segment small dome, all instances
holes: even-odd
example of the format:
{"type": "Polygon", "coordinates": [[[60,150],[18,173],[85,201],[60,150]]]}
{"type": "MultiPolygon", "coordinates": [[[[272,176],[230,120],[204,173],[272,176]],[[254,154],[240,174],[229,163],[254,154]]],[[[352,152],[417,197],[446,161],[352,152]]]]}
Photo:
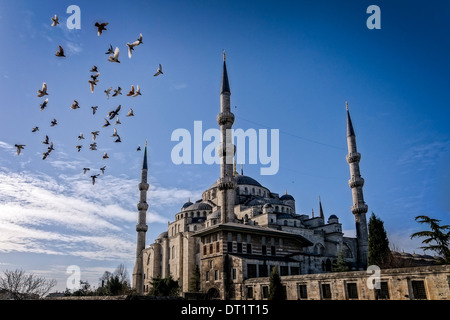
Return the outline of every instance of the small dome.
{"type": "Polygon", "coordinates": [[[189,201],[185,203],[182,207],[182,209],[184,209],[188,207],[193,204],[193,203],[189,201]]]}
{"type": "Polygon", "coordinates": [[[337,216],[333,214],[334,215],[330,215],[329,219],[338,219],[338,217],[337,216]]]}
{"type": "Polygon", "coordinates": [[[252,178],[244,175],[238,175],[236,176],[235,177],[236,181],[238,185],[253,185],[255,186],[262,187],[262,186],[259,182],[252,178]]]}
{"type": "Polygon", "coordinates": [[[293,198],[294,197],[288,194],[286,194],[282,196],[281,195],[280,200],[285,201],[291,200],[295,201],[295,199],[293,198]]]}
{"type": "Polygon", "coordinates": [[[168,236],[168,232],[167,231],[162,233],[156,238],[159,239],[166,238],[168,236]]]}
{"type": "Polygon", "coordinates": [[[187,211],[194,210],[211,210],[212,208],[209,204],[202,202],[197,202],[194,204],[192,204],[186,208],[187,211]]]}

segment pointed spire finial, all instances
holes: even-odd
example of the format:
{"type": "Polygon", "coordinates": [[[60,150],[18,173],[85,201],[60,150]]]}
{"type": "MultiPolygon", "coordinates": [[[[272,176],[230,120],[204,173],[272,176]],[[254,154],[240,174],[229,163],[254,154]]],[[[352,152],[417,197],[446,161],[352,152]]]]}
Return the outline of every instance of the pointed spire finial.
{"type": "Polygon", "coordinates": [[[241,175],[243,175],[243,164],[241,162],[241,175]]]}
{"type": "Polygon", "coordinates": [[[314,209],[312,209],[312,218],[314,218],[314,209]]]}
{"type": "Polygon", "coordinates": [[[233,170],[233,176],[236,175],[238,175],[238,172],[236,170],[236,159],[234,159],[233,170]]]}
{"type": "Polygon", "coordinates": [[[347,136],[353,136],[355,135],[351,119],[348,107],[348,103],[346,101],[347,118],[347,136]]]}
{"type": "Polygon", "coordinates": [[[222,78],[221,93],[231,93],[228,78],[226,65],[225,58],[225,49],[223,52],[223,73],[222,78]]]}
{"type": "Polygon", "coordinates": [[[146,140],[144,152],[144,156],[143,165],[142,169],[148,169],[147,162],[147,140],[146,140]]]}
{"type": "Polygon", "coordinates": [[[285,195],[289,194],[287,193],[287,189],[285,189],[285,195]]]}
{"type": "Polygon", "coordinates": [[[348,106],[348,102],[346,100],[346,110],[348,111],[349,110],[348,106]]]}
{"type": "Polygon", "coordinates": [[[320,195],[319,196],[319,216],[322,218],[324,218],[323,210],[322,207],[320,195]]]}

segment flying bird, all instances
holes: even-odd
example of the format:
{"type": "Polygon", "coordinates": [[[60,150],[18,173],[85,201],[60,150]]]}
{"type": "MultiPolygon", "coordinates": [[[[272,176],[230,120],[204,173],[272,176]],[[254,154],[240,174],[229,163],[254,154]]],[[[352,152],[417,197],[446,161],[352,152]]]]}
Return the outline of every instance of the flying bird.
{"type": "Polygon", "coordinates": [[[132,96],[133,97],[137,97],[135,96],[141,95],[140,90],[140,88],[138,84],[136,87],[136,91],[135,92],[132,96]]]}
{"type": "Polygon", "coordinates": [[[110,44],[110,46],[106,53],[104,54],[113,54],[114,52],[113,46],[110,44]]]}
{"type": "Polygon", "coordinates": [[[131,89],[127,95],[127,96],[131,96],[135,94],[134,84],[133,86],[132,84],[131,89]]]}
{"type": "Polygon", "coordinates": [[[55,126],[56,124],[57,126],[57,120],[55,119],[54,118],[51,122],[51,127],[55,126]]]}
{"type": "Polygon", "coordinates": [[[141,149],[140,145],[139,145],[136,151],[141,151],[141,149]]]}
{"type": "Polygon", "coordinates": [[[90,133],[93,135],[92,139],[94,142],[97,136],[98,134],[99,136],[99,131],[94,131],[90,133]]]}
{"type": "Polygon", "coordinates": [[[121,141],[120,137],[121,136],[117,135],[117,139],[113,142],[118,143],[122,142],[121,141]]]}
{"type": "Polygon", "coordinates": [[[114,89],[114,94],[112,96],[114,97],[120,94],[121,95],[122,95],[121,90],[122,90],[120,86],[116,89],[114,89]]]}
{"type": "Polygon", "coordinates": [[[49,138],[47,134],[46,137],[44,141],[41,143],[45,144],[49,144],[49,138]]]}
{"type": "Polygon", "coordinates": [[[114,53],[114,54],[109,56],[108,61],[113,62],[115,62],[120,63],[119,59],[118,61],[119,55],[119,53],[120,51],[118,47],[116,47],[114,53]]]}
{"type": "Polygon", "coordinates": [[[93,111],[93,114],[94,116],[98,108],[98,106],[91,106],[91,107],[93,111]]]}
{"type": "Polygon", "coordinates": [[[127,117],[134,116],[134,113],[132,108],[130,108],[130,110],[127,115],[127,117]]]}
{"type": "Polygon", "coordinates": [[[119,117],[117,117],[115,124],[116,125],[121,124],[120,119],[119,121],[119,117]]]}
{"type": "Polygon", "coordinates": [[[105,124],[101,127],[105,127],[110,126],[110,122],[105,118],[105,124]]]}
{"type": "Polygon", "coordinates": [[[117,130],[118,129],[114,128],[114,132],[112,136],[110,137],[114,137],[118,136],[117,130]]]}
{"type": "Polygon", "coordinates": [[[39,126],[38,128],[37,126],[33,128],[32,131],[32,132],[36,132],[39,131],[39,126]]]}
{"type": "Polygon", "coordinates": [[[90,149],[93,150],[97,150],[97,145],[95,141],[94,143],[90,144],[90,149]]]}
{"type": "Polygon", "coordinates": [[[116,109],[109,112],[108,111],[107,118],[108,116],[110,121],[111,120],[115,117],[119,115],[118,114],[121,108],[121,105],[119,105],[116,109]]]}
{"type": "Polygon", "coordinates": [[[126,44],[128,48],[128,56],[131,60],[132,54],[133,49],[134,51],[134,46],[136,45],[133,45],[134,42],[131,44],[128,43],[126,44]]]}
{"type": "Polygon", "coordinates": [[[71,109],[76,109],[80,108],[79,104],[77,100],[74,100],[73,104],[71,105],[71,109]]]}
{"type": "Polygon", "coordinates": [[[48,98],[41,104],[40,105],[41,108],[40,109],[41,111],[44,110],[48,103],[48,98]]]}
{"type": "Polygon", "coordinates": [[[106,152],[104,152],[104,154],[102,158],[104,160],[109,158],[106,152]]]}
{"type": "Polygon", "coordinates": [[[17,150],[17,155],[20,155],[22,149],[23,150],[25,146],[26,145],[15,144],[15,146],[17,150]]]}
{"type": "Polygon", "coordinates": [[[83,135],[83,133],[80,133],[79,137],[78,135],[78,140],[80,140],[85,139],[83,135]]]}
{"type": "Polygon", "coordinates": [[[53,142],[50,142],[50,146],[48,148],[49,152],[53,151],[54,150],[55,150],[53,146],[53,142]]]}
{"type": "Polygon", "coordinates": [[[52,22],[51,26],[54,27],[58,24],[59,24],[59,19],[57,15],[55,13],[54,17],[51,17],[52,22]]]}
{"type": "Polygon", "coordinates": [[[44,82],[42,86],[42,89],[37,91],[38,95],[38,97],[43,97],[44,95],[48,95],[47,90],[47,84],[44,82]]]}
{"type": "Polygon", "coordinates": [[[140,33],[140,35],[138,39],[137,40],[138,44],[137,45],[143,44],[142,37],[142,33],[140,33]]]}
{"type": "Polygon", "coordinates": [[[44,160],[49,156],[50,152],[51,151],[48,151],[43,153],[43,158],[42,159],[44,160]]]}
{"type": "Polygon", "coordinates": [[[79,153],[82,147],[82,145],[77,145],[75,146],[78,151],[79,153]]]}
{"type": "Polygon", "coordinates": [[[98,174],[94,175],[91,176],[92,180],[92,184],[94,185],[95,183],[95,179],[100,175],[98,174]]]}
{"type": "Polygon", "coordinates": [[[159,69],[158,67],[156,74],[155,72],[154,76],[159,76],[157,75],[163,74],[162,69],[162,67],[160,63],[159,65],[159,69]]]}
{"type": "Polygon", "coordinates": [[[91,169],[89,168],[83,168],[84,174],[87,174],[85,173],[91,169]]]}
{"type": "Polygon", "coordinates": [[[108,22],[101,23],[97,22],[95,24],[95,28],[96,26],[97,28],[98,33],[97,31],[98,36],[100,36],[104,30],[108,30],[105,28],[108,24],[108,22]]]}
{"type": "Polygon", "coordinates": [[[103,175],[106,168],[106,165],[100,168],[100,169],[102,172],[103,175]]]}
{"type": "Polygon", "coordinates": [[[95,64],[90,70],[90,72],[98,72],[97,66],[95,64]]]}
{"type": "Polygon", "coordinates": [[[94,87],[98,84],[96,83],[100,80],[93,79],[92,79],[88,80],[88,81],[90,85],[90,90],[92,94],[94,91],[94,87]]]}
{"type": "Polygon", "coordinates": [[[67,57],[64,55],[64,51],[63,49],[59,44],[59,50],[56,51],[55,55],[58,57],[67,57]]]}
{"type": "Polygon", "coordinates": [[[112,89],[112,87],[110,87],[106,90],[103,91],[106,93],[107,99],[109,99],[109,95],[112,89]]]}

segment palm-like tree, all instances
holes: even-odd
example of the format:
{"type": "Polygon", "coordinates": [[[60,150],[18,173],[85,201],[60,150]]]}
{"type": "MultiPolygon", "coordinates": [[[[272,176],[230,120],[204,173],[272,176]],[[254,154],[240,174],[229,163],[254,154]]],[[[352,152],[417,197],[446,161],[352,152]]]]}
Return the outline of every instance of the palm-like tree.
{"type": "Polygon", "coordinates": [[[430,226],[431,231],[420,231],[415,233],[411,235],[411,239],[418,237],[425,238],[422,242],[423,244],[427,244],[427,246],[419,247],[425,251],[428,250],[436,252],[443,257],[446,263],[450,263],[450,252],[449,248],[450,232],[450,225],[444,225],[442,226],[439,224],[441,220],[433,219],[427,216],[422,215],[414,218],[417,222],[422,224],[424,223],[430,226]],[[434,240],[434,244],[432,243],[434,240]]]}

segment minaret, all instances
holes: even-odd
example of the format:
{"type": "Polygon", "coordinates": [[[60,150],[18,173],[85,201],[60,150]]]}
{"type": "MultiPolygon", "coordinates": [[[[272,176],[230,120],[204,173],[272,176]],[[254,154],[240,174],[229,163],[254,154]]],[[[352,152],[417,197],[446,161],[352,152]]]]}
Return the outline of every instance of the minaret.
{"type": "Polygon", "coordinates": [[[147,182],[147,141],[146,141],[144,153],[144,157],[141,176],[141,181],[138,186],[140,191],[140,201],[137,206],[138,210],[138,224],[136,225],[137,237],[137,241],[136,260],[134,269],[133,274],[133,288],[135,288],[137,294],[144,294],[144,276],[143,257],[142,252],[145,247],[145,238],[148,227],[146,223],[146,213],[148,208],[147,199],[147,193],[149,186],[147,182]]]}
{"type": "Polygon", "coordinates": [[[367,267],[368,243],[368,232],[367,228],[366,215],[368,208],[364,201],[363,192],[364,179],[361,177],[360,172],[359,163],[361,158],[361,154],[357,152],[356,139],[347,103],[346,102],[347,116],[347,134],[348,154],[346,158],[349,164],[351,177],[349,181],[349,185],[352,191],[353,206],[351,206],[351,210],[355,218],[357,242],[357,258],[358,266],[363,269],[367,267]]]}
{"type": "Polygon", "coordinates": [[[232,136],[231,129],[234,122],[234,115],[231,111],[230,104],[230,95],[231,95],[227,72],[225,57],[225,52],[223,52],[223,71],[220,98],[220,112],[217,117],[217,119],[221,132],[221,142],[218,148],[218,154],[221,159],[221,173],[218,185],[219,191],[219,204],[221,212],[221,223],[233,222],[235,218],[234,210],[235,200],[235,189],[237,185],[233,176],[233,162],[235,151],[235,147],[232,143],[232,136]]]}

